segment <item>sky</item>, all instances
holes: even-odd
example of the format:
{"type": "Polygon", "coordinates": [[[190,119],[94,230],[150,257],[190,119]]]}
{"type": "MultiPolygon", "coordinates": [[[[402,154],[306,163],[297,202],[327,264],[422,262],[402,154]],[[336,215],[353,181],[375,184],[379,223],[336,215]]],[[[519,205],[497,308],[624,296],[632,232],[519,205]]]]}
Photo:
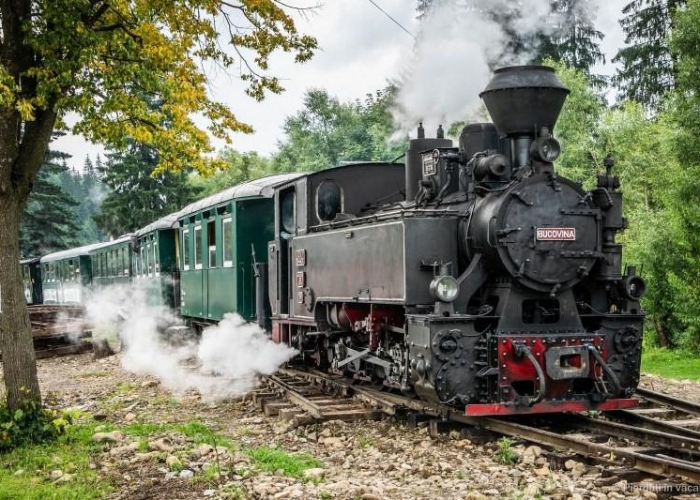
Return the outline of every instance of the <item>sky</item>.
{"type": "MultiPolygon", "coordinates": [[[[314,12],[295,17],[299,31],[315,36],[320,48],[312,60],[303,64],[295,64],[291,56],[284,54],[274,56],[271,60],[271,72],[279,77],[286,91],[279,95],[269,94],[264,101],[258,102],[244,94],[245,85],[233,72],[211,71],[209,75],[211,96],[229,105],[239,120],[251,124],[256,132],[252,134],[232,134],[230,147],[240,151],[256,151],[265,155],[273,153],[284,136],[282,126],[285,118],[302,108],[304,94],[308,88],[321,88],[344,101],[358,99],[385,87],[390,80],[405,69],[414,47],[414,40],[380,11],[368,0],[325,0],[314,12]]],[[[623,7],[629,0],[593,0],[598,6],[597,28],[606,35],[601,45],[608,62],[592,70],[599,74],[611,74],[615,71],[610,61],[624,42],[624,37],[618,22],[623,7]]],[[[68,165],[81,170],[87,154],[94,161],[103,149],[78,137],[69,135],[52,143],[52,148],[72,155],[68,165]]],[[[418,29],[414,0],[373,0],[410,32],[416,33],[418,29]]],[[[316,6],[316,0],[295,0],[294,6],[316,6]]],[[[214,142],[217,149],[225,146],[224,142],[214,142]]]]}

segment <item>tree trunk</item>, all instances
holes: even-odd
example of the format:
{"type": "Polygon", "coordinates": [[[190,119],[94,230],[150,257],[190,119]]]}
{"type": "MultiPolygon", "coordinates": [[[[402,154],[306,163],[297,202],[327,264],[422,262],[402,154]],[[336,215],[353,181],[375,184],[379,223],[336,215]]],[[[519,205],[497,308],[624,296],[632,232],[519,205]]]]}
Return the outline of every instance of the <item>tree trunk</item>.
{"type": "Polygon", "coordinates": [[[23,204],[18,193],[13,187],[4,191],[0,190],[0,347],[2,353],[2,363],[7,394],[7,404],[12,409],[18,408],[22,402],[30,399],[41,403],[41,395],[38,382],[34,348],[29,315],[20,274],[19,229],[23,204]]]}
{"type": "Polygon", "coordinates": [[[669,339],[669,336],[662,320],[655,318],[653,322],[657,334],[657,338],[661,346],[665,348],[669,348],[671,347],[669,339]]]}

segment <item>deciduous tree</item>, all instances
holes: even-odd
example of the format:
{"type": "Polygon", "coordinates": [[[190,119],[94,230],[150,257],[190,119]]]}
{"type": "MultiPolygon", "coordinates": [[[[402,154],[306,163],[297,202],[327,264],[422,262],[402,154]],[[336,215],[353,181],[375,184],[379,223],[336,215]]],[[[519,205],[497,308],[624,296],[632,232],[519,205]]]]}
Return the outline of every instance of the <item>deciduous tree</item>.
{"type": "Polygon", "coordinates": [[[160,154],[159,170],[210,169],[212,161],[201,153],[212,150],[208,134],[194,123],[192,113],[198,113],[208,120],[210,134],[225,139],[230,132],[249,132],[252,128],[237,118],[230,109],[208,97],[204,67],[213,64],[233,69],[249,84],[248,93],[259,100],[268,91],[281,92],[280,82],[267,73],[271,53],[278,51],[291,52],[299,63],[308,59],[316,47],[315,39],[297,33],[290,8],[275,0],[0,0],[0,213],[4,222],[0,226],[0,345],[9,407],[18,407],[24,393],[38,401],[40,395],[27,310],[20,281],[18,232],[22,213],[41,166],[54,128],[66,128],[61,118],[73,111],[79,118],[72,131],[85,135],[89,140],[124,148],[130,139],[149,145],[160,154]],[[150,96],[162,99],[163,108],[155,110],[148,106],[150,96]]]}

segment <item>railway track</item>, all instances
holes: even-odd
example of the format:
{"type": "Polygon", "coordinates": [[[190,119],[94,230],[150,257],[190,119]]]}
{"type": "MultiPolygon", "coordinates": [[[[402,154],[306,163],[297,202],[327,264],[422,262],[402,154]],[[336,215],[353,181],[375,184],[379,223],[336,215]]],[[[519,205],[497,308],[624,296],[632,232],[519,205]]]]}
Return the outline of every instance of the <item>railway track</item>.
{"type": "Polygon", "coordinates": [[[353,384],[343,377],[335,377],[321,372],[282,369],[275,375],[265,379],[266,389],[254,395],[267,415],[277,415],[293,421],[294,426],[321,420],[343,420],[376,419],[382,416],[412,413],[430,419],[431,434],[437,432],[441,426],[463,425],[527,441],[555,450],[559,453],[579,455],[589,461],[607,466],[612,479],[638,476],[642,474],[700,485],[700,405],[646,389],[639,389],[640,407],[633,410],[623,410],[602,414],[539,415],[531,418],[481,417],[469,417],[453,409],[353,384]]]}

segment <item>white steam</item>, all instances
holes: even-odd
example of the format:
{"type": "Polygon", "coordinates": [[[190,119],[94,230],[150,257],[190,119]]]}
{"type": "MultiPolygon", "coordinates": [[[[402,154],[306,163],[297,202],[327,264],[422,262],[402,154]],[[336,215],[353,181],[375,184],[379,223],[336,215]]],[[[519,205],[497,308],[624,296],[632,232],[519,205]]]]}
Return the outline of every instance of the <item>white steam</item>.
{"type": "MultiPolygon", "coordinates": [[[[564,21],[552,9],[551,0],[435,0],[432,9],[422,20],[415,47],[414,56],[401,77],[394,116],[402,132],[412,130],[421,121],[429,125],[431,130],[439,124],[449,125],[455,122],[473,119],[479,114],[480,101],[479,94],[486,87],[494,67],[527,63],[532,57],[538,32],[547,35],[565,28],[564,21]],[[507,27],[531,45],[515,55],[508,46],[509,38],[504,30],[503,16],[510,16],[507,27]]],[[[598,0],[580,0],[575,17],[594,19],[598,0]]]]}
{"type": "Polygon", "coordinates": [[[176,393],[194,390],[199,392],[204,400],[219,400],[241,396],[255,387],[260,376],[274,373],[279,366],[291,358],[296,352],[284,345],[273,343],[258,325],[247,323],[238,314],[227,314],[219,324],[205,329],[198,343],[188,335],[178,336],[176,332],[183,332],[182,322],[170,309],[151,304],[153,295],[140,285],[127,286],[112,286],[92,294],[86,305],[88,320],[94,327],[92,336],[96,340],[106,339],[113,347],[118,336],[126,348],[121,362],[125,369],[140,375],[152,375],[159,378],[164,387],[176,393]],[[170,336],[163,334],[168,327],[170,336]]]}

